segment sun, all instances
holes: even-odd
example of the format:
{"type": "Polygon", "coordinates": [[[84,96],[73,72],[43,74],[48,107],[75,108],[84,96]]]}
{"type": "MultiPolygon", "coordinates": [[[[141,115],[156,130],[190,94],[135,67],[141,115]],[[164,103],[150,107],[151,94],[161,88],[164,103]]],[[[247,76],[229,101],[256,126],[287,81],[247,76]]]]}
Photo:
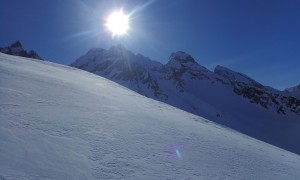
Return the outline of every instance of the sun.
{"type": "Polygon", "coordinates": [[[124,14],[123,13],[122,9],[118,11],[116,11],[111,13],[106,20],[106,24],[105,24],[109,31],[111,31],[113,37],[117,35],[118,36],[126,34],[129,28],[129,16],[124,14]]]}

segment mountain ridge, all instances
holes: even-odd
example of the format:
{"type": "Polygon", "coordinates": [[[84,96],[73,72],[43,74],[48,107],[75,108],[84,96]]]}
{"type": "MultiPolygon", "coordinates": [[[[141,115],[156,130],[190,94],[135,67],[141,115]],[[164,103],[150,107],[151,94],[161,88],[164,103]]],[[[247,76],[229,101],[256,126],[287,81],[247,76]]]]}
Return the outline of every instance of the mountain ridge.
{"type": "Polygon", "coordinates": [[[9,46],[1,48],[0,46],[0,52],[3,53],[7,54],[12,55],[23,57],[32,58],[36,59],[43,60],[36,52],[32,50],[28,51],[25,50],[22,45],[20,41],[15,41],[17,42],[13,43],[9,46]]]}
{"type": "Polygon", "coordinates": [[[108,50],[103,49],[91,51],[77,59],[71,66],[91,72],[116,82],[147,97],[155,99],[166,103],[192,113],[209,119],[237,130],[248,135],[300,154],[300,143],[288,140],[289,138],[298,133],[295,129],[292,133],[285,130],[286,137],[282,139],[276,132],[280,131],[285,124],[286,119],[293,122],[300,128],[300,100],[290,95],[263,85],[246,75],[228,69],[217,65],[215,71],[211,71],[201,65],[190,55],[182,51],[178,51],[171,54],[169,59],[166,64],[159,63],[141,55],[137,55],[126,49],[122,46],[114,46],[108,50]],[[247,114],[247,119],[241,114],[247,114]],[[276,125],[275,120],[280,122],[276,125]]]}
{"type": "Polygon", "coordinates": [[[289,88],[286,88],[284,91],[284,92],[293,96],[299,99],[300,99],[300,84],[297,85],[289,88]]]}
{"type": "MultiPolygon", "coordinates": [[[[233,86],[235,93],[251,99],[248,91],[254,92],[261,94],[261,91],[276,93],[275,97],[285,98],[282,96],[288,96],[290,95],[270,87],[264,86],[246,75],[218,65],[213,72],[197,63],[192,56],[182,51],[171,53],[170,57],[166,64],[162,64],[154,61],[139,54],[136,55],[130,51],[126,50],[122,45],[112,46],[106,53],[106,49],[93,49],[70,65],[71,66],[86,70],[112,79],[130,81],[145,80],[142,82],[149,82],[145,78],[153,79],[149,72],[158,72],[164,74],[163,77],[155,77],[157,78],[171,80],[173,83],[180,92],[185,91],[183,86],[184,80],[180,79],[185,73],[189,73],[192,76],[191,79],[208,79],[212,78],[216,81],[221,82],[224,84],[233,86]],[[112,72],[112,70],[119,71],[120,75],[116,72],[112,72]],[[92,54],[92,58],[88,57],[85,57],[92,54]],[[138,74],[142,74],[142,76],[137,76],[138,74]],[[96,57],[98,61],[94,61],[96,57]],[[95,55],[100,53],[100,56],[95,55]]],[[[263,102],[255,100],[255,102],[267,108],[263,102]]],[[[284,110],[278,110],[283,108],[278,106],[277,112],[282,114],[284,110]]],[[[291,111],[299,115],[300,115],[299,109],[291,111]]],[[[294,99],[291,101],[297,101],[297,97],[294,99]]],[[[275,101],[273,96],[272,101],[275,101]]],[[[293,106],[290,104],[286,106],[293,106]]]]}

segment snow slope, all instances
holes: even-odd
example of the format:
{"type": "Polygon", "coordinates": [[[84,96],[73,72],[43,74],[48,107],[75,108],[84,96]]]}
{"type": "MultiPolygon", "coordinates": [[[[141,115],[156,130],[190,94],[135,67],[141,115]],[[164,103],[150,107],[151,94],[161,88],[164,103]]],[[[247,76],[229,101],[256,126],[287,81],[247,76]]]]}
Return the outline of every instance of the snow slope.
{"type": "Polygon", "coordinates": [[[142,96],[111,81],[84,71],[52,63],[7,55],[0,53],[0,180],[22,179],[300,179],[300,156],[257,140],[216,124],[210,121],[165,104],[142,96]]]}

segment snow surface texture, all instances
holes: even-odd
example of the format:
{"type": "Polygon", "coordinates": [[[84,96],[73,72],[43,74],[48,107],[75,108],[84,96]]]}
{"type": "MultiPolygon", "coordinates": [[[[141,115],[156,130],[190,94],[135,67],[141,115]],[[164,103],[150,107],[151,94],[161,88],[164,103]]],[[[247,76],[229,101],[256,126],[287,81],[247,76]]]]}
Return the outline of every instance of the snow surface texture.
{"type": "Polygon", "coordinates": [[[300,101],[293,97],[286,96],[280,91],[262,85],[244,74],[236,72],[224,67],[217,66],[214,72],[210,71],[196,62],[192,56],[180,51],[171,54],[168,62],[164,65],[158,62],[153,61],[141,55],[136,55],[120,45],[111,47],[109,50],[101,49],[92,49],[86,54],[77,59],[71,66],[76,67],[94,73],[118,83],[143,95],[166,103],[181,109],[234,129],[255,138],[296,153],[300,154],[300,142],[296,137],[300,137],[300,101]]]}
{"type": "Polygon", "coordinates": [[[111,81],[84,71],[52,63],[7,55],[0,53],[0,180],[37,179],[281,179],[300,179],[300,157],[297,155],[223,127],[203,118],[191,114],[160,102],[142,96],[111,81]]]}

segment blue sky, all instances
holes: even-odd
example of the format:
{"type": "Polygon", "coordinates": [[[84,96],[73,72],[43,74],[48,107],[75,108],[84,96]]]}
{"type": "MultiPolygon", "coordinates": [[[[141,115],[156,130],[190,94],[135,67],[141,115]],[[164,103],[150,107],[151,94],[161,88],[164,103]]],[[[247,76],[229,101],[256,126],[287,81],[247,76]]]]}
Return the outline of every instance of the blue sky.
{"type": "Polygon", "coordinates": [[[166,63],[171,52],[181,50],[190,54],[202,65],[212,70],[218,64],[246,74],[264,84],[280,89],[300,83],[300,1],[296,0],[159,0],[155,1],[131,0],[107,0],[103,1],[98,0],[2,0],[0,8],[0,46],[6,46],[19,39],[25,48],[34,50],[47,60],[63,64],[69,64],[92,48],[97,47],[108,48],[113,45],[121,43],[128,49],[136,53],[140,53],[154,60],[166,63]],[[122,7],[124,12],[131,13],[131,28],[126,36],[116,38],[112,38],[103,25],[105,18],[109,12],[122,7]]]}

